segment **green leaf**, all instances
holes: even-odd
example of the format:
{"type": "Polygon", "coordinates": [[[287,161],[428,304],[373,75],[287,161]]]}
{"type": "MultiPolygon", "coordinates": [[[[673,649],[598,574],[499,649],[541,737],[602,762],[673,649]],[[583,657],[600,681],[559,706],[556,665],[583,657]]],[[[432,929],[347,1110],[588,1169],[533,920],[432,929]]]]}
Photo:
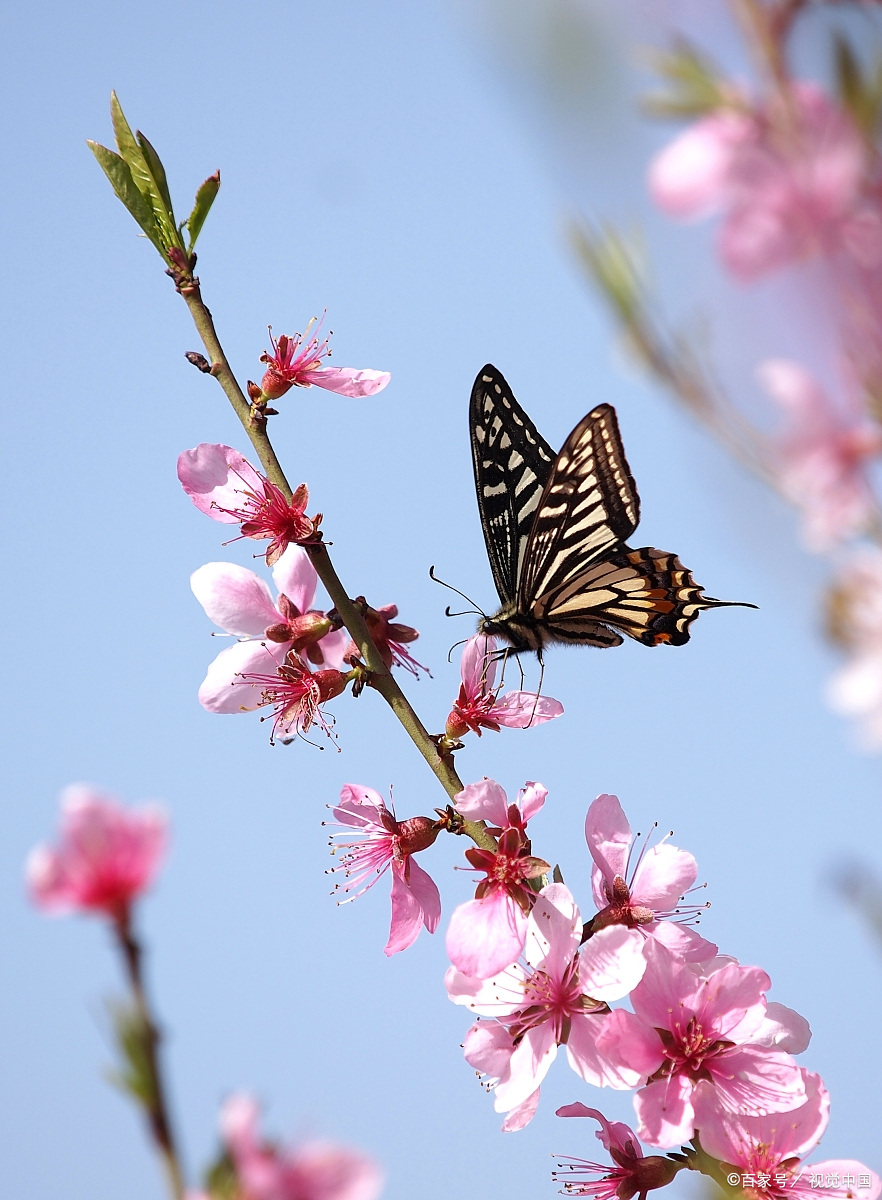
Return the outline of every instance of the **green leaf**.
{"type": "Polygon", "coordinates": [[[109,1004],[109,1011],[121,1060],[120,1068],[107,1074],[110,1081],[129,1094],[148,1111],[152,1111],[156,1104],[155,1084],[150,1057],[152,1033],[137,1010],[126,1003],[118,1002],[109,1004]]]}
{"type": "Polygon", "coordinates": [[[212,1165],[206,1170],[204,1178],[205,1189],[212,1200],[235,1200],[239,1195],[239,1184],[234,1165],[228,1154],[224,1151],[212,1165]]]}
{"type": "Polygon", "coordinates": [[[136,131],[136,138],[157,188],[173,224],[174,220],[173,208],[164,167],[155,149],[143,133],[136,131]]]}
{"type": "Polygon", "coordinates": [[[152,207],[135,184],[129,166],[119,155],[99,144],[92,141],[86,141],[108,178],[117,196],[149,239],[164,257],[166,256],[152,207]]]}
{"type": "Polygon", "coordinates": [[[872,75],[864,73],[859,60],[850,44],[841,34],[837,34],[834,43],[835,72],[840,100],[862,132],[869,137],[873,137],[878,127],[882,105],[882,62],[877,60],[872,75]]]}
{"type": "Polygon", "coordinates": [[[188,229],[189,239],[189,252],[192,250],[219,190],[220,184],[220,172],[217,171],[200,186],[196,194],[193,210],[184,223],[188,229]]]}
{"type": "Polygon", "coordinates": [[[654,55],[654,68],[671,85],[667,91],[646,97],[643,102],[644,109],[654,116],[667,117],[688,117],[699,116],[732,103],[731,94],[715,65],[684,39],[679,39],[673,51],[654,55]]]}
{"type": "Polygon", "coordinates": [[[161,173],[162,187],[154,178],[148,159],[141,145],[132,132],[114,91],[111,95],[111,114],[114,132],[119,152],[129,168],[135,185],[151,206],[156,220],[156,225],[167,247],[179,244],[180,240],[175,225],[170,203],[166,203],[163,188],[167,192],[164,170],[155,152],[151,150],[161,173]]]}

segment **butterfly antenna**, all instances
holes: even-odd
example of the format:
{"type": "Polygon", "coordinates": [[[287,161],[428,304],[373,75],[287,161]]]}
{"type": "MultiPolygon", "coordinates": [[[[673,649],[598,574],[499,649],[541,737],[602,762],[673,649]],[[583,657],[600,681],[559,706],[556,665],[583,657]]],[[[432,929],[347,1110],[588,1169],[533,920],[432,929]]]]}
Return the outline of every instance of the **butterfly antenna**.
{"type": "MultiPolygon", "coordinates": [[[[453,591],[469,603],[473,607],[469,611],[485,619],[486,615],[472,599],[458,589],[440,579],[434,572],[434,565],[429,568],[429,575],[432,580],[453,591]]],[[[454,616],[468,615],[468,613],[452,613],[448,605],[445,615],[454,616]]]]}

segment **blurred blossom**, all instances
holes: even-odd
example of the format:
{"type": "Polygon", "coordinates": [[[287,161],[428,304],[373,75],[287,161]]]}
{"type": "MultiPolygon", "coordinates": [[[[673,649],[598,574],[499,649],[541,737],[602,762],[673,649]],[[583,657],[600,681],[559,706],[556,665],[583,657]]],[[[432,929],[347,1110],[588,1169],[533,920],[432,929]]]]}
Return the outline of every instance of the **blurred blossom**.
{"type": "Polygon", "coordinates": [[[112,797],[87,785],[74,784],[62,792],[60,840],[55,847],[40,845],[29,854],[26,866],[26,878],[31,898],[37,906],[50,913],[102,912],[118,920],[124,919],[132,901],[150,885],[157,872],[166,848],[167,819],[158,808],[151,806],[127,811],[112,797]]]}
{"type": "Polygon", "coordinates": [[[661,209],[679,218],[700,217],[716,212],[723,214],[718,243],[721,259],[734,275],[746,281],[815,254],[845,254],[866,265],[882,260],[882,217],[877,198],[869,193],[866,144],[849,116],[816,85],[799,82],[791,88],[792,110],[789,114],[760,105],[746,110],[716,112],[694,124],[657,155],[649,168],[649,188],[661,209]]]}
{"type": "Polygon", "coordinates": [[[380,1167],[365,1155],[349,1148],[325,1142],[312,1142],[286,1147],[261,1139],[258,1128],[259,1109],[255,1100],[247,1094],[237,1094],[230,1097],[223,1106],[220,1118],[221,1134],[235,1171],[239,1187],[232,1200],[375,1200],[381,1193],[384,1180],[380,1167]]]}
{"type": "Polygon", "coordinates": [[[828,627],[832,637],[848,651],[849,659],[831,680],[828,688],[828,699],[835,711],[858,719],[862,739],[869,749],[882,748],[882,550],[866,549],[854,556],[839,576],[828,596],[828,627]]]}
{"type": "Polygon", "coordinates": [[[814,551],[827,551],[839,542],[865,531],[878,508],[867,474],[868,462],[882,452],[882,429],[865,415],[856,402],[850,409],[835,403],[803,366],[789,360],[775,359],[763,362],[756,373],[766,390],[785,409],[786,423],[777,438],[777,467],[782,494],[802,509],[805,520],[803,533],[806,544],[814,551]]]}

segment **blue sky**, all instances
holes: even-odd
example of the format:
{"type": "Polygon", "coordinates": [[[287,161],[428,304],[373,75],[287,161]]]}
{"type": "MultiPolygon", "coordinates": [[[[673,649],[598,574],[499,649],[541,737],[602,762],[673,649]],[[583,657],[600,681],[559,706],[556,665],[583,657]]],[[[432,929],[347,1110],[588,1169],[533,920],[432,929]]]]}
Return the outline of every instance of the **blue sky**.
{"type": "MultiPolygon", "coordinates": [[[[11,1194],[79,1200],[156,1200],[161,1185],[135,1115],[101,1075],[112,1060],[103,1008],[120,984],[105,932],[95,921],[41,919],[24,901],[20,867],[29,847],[53,833],[58,789],[71,780],[92,780],[131,799],[160,798],[170,810],[175,840],[167,868],[140,913],[189,1171],[193,1179],[214,1149],[217,1105],[234,1088],[254,1089],[275,1133],[314,1132],[364,1146],[388,1166],[387,1198],[552,1195],[551,1153],[589,1153],[584,1131],[558,1127],[553,1108],[579,1098],[627,1120],[629,1096],[593,1094],[559,1062],[533,1125],[507,1136],[458,1050],[468,1022],[445,998],[443,938],[425,936],[405,955],[383,958],[389,911],[385,883],[342,910],[329,897],[324,816],[345,780],[394,790],[400,815],[430,812],[444,795],[375,695],[336,704],[341,750],[270,746],[257,718],[208,716],[194,694],[217,644],[187,585],[190,572],[211,559],[254,565],[248,545],[220,546],[224,532],[189,505],[174,480],[175,455],[200,441],[243,442],[219,389],[183,360],[197,343],[183,305],[86,151],[85,137],[109,142],[109,90],[161,151],[182,212],[199,182],[219,166],[223,188],[200,244],[200,278],[239,376],[256,376],[267,324],[291,332],[327,306],[338,364],[392,370],[391,387],[364,403],[312,392],[286,398],[273,433],[291,477],[308,481],[350,593],[398,604],[434,677],[406,687],[429,727],[440,730],[458,681],[446,653],[472,626],[443,616],[447,595],[427,578],[430,564],[486,607],[495,601],[473,497],[466,414],[470,382],[484,361],[496,362],[552,445],[599,399],[615,403],[644,508],[639,542],[677,551],[711,593],[760,605],[703,615],[685,649],[560,650],[549,656],[544,688],[566,705],[565,718],[535,731],[473,738],[458,760],[464,779],[493,775],[512,791],[536,778],[551,790],[533,840],[588,904],[589,859],[580,835],[586,806],[599,791],[617,792],[637,829],[656,819],[697,856],[713,905],[703,928],[724,950],[770,971],[774,997],[806,1013],[816,1036],[805,1060],[831,1087],[834,1113],[823,1156],[852,1156],[882,1168],[877,1117],[882,1051],[870,1024],[882,1001],[879,951],[826,883],[833,866],[849,854],[879,860],[879,762],[854,753],[847,728],[819,702],[834,659],[818,635],[823,566],[798,549],[795,516],[739,471],[625,364],[604,312],[582,286],[562,239],[562,217],[588,200],[574,142],[553,138],[534,96],[484,32],[439,0],[422,3],[158,3],[146,12],[112,3],[37,3],[5,10],[1,116],[8,182],[2,194],[8,301],[2,331],[10,482],[6,522],[2,888],[5,1183],[11,1194]]],[[[675,310],[702,282],[707,240],[677,237],[675,310]]],[[[450,908],[468,895],[452,839],[424,858],[450,908]]]]}

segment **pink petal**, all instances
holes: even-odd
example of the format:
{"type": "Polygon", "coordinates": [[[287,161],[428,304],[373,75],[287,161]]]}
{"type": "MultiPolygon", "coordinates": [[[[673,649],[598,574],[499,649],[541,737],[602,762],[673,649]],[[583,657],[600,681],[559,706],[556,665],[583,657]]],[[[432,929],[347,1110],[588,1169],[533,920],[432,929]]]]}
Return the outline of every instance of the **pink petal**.
{"type": "Polygon", "coordinates": [[[581,953],[579,969],[580,984],[584,993],[599,1001],[609,1002],[627,996],[640,981],[646,971],[646,960],[643,954],[645,939],[639,930],[616,925],[601,929],[590,938],[581,953]]]}
{"type": "Polygon", "coordinates": [[[540,1098],[541,1089],[537,1088],[527,1099],[509,1111],[501,1127],[503,1132],[517,1131],[523,1128],[531,1121],[537,1110],[540,1098]]]}
{"type": "Polygon", "coordinates": [[[282,620],[281,614],[276,610],[266,583],[250,570],[231,563],[214,562],[206,564],[194,572],[190,578],[191,589],[210,619],[227,632],[241,636],[262,636],[269,625],[275,625],[282,620]]]}
{"type": "Polygon", "coordinates": [[[811,1040],[812,1033],[808,1021],[796,1011],[776,1002],[767,1002],[765,1018],[758,1031],[751,1036],[751,1043],[777,1049],[792,1054],[799,1054],[807,1048],[811,1040]]]}
{"type": "Polygon", "coordinates": [[[393,862],[392,869],[392,889],[391,893],[392,913],[389,937],[384,952],[388,956],[408,948],[416,939],[423,924],[423,915],[420,903],[405,881],[402,866],[393,862]]]}
{"type": "MultiPolygon", "coordinates": [[[[735,1041],[745,1040],[761,1025],[766,1009],[764,994],[772,985],[768,975],[758,967],[745,967],[732,963],[715,972],[703,983],[695,1001],[696,1015],[705,1029],[715,1027],[722,1037],[735,1041]]],[[[652,947],[659,947],[654,941],[652,947]]]]}
{"type": "Polygon", "coordinates": [[[656,1029],[650,1026],[633,1013],[623,1009],[616,1009],[604,1018],[596,1039],[598,1051],[617,1067],[636,1072],[639,1078],[649,1077],[664,1063],[664,1047],[656,1029]]]}
{"type": "Polygon", "coordinates": [[[508,824],[507,814],[508,804],[506,793],[496,781],[486,778],[478,782],[468,785],[454,797],[454,805],[459,813],[471,820],[483,820],[496,827],[505,828],[508,824]]]}
{"type": "Polygon", "coordinates": [[[222,523],[237,523],[239,518],[218,509],[241,509],[246,500],[245,490],[253,490],[262,495],[262,478],[246,459],[235,449],[221,444],[203,443],[192,449],[186,450],[179,455],[177,466],[178,477],[186,493],[200,511],[222,523]]]}
{"type": "Polygon", "coordinates": [[[261,705],[263,691],[266,685],[243,682],[241,675],[273,675],[283,660],[287,649],[287,645],[254,641],[247,641],[234,644],[221,652],[209,666],[207,674],[199,689],[198,698],[201,705],[209,712],[220,714],[233,714],[254,710],[261,705]]]}
{"type": "Polygon", "coordinates": [[[567,967],[572,963],[581,943],[582,924],[578,908],[568,888],[562,884],[551,884],[542,889],[530,913],[524,949],[525,960],[535,969],[545,971],[553,980],[561,980],[567,967]]]}
{"type": "Polygon", "coordinates": [[[352,398],[360,398],[374,395],[383,389],[391,379],[390,373],[368,369],[360,370],[349,368],[315,368],[308,373],[309,384],[313,384],[325,389],[352,398]]]}
{"type": "Polygon", "coordinates": [[[306,1200],[378,1200],[385,1181],[382,1169],[368,1157],[349,1148],[325,1143],[315,1143],[295,1147],[280,1159],[280,1178],[268,1188],[258,1188],[249,1180],[250,1187],[245,1189],[257,1200],[280,1200],[290,1197],[306,1200]]]}
{"type": "Polygon", "coordinates": [[[452,1002],[467,1007],[473,1012],[492,1017],[498,1020],[521,1012],[524,1004],[524,987],[526,972],[520,963],[513,963],[496,975],[483,980],[463,974],[454,967],[450,967],[445,976],[445,985],[452,1002]]]}
{"type": "Polygon", "coordinates": [[[692,855],[673,846],[663,843],[654,846],[646,851],[635,874],[631,890],[632,902],[661,912],[673,910],[680,899],[695,883],[698,871],[696,861],[692,855]]]}
{"type": "Polygon", "coordinates": [[[639,1157],[643,1157],[636,1134],[623,1122],[610,1121],[598,1110],[590,1108],[579,1102],[561,1107],[555,1111],[558,1117],[588,1117],[597,1121],[601,1126],[600,1131],[595,1131],[595,1135],[607,1150],[614,1148],[624,1151],[630,1142],[639,1157]]]}
{"type": "Polygon", "coordinates": [[[510,1058],[507,1077],[496,1085],[494,1106],[497,1112],[507,1112],[519,1106],[537,1089],[546,1075],[557,1054],[558,1049],[552,1022],[544,1022],[527,1030],[514,1050],[510,1058]]]}
{"type": "Polygon", "coordinates": [[[680,1074],[669,1078],[657,1080],[642,1089],[635,1095],[634,1104],[639,1121],[637,1134],[643,1141],[663,1149],[678,1147],[690,1139],[694,1130],[694,1114],[691,1100],[693,1089],[692,1083],[680,1074]]]}
{"type": "MultiPolygon", "coordinates": [[[[628,857],[632,841],[631,829],[616,795],[601,794],[593,801],[588,810],[585,823],[585,836],[591,856],[607,883],[611,884],[616,876],[625,877],[628,857]]],[[[602,900],[600,907],[604,907],[607,902],[602,900]]]]}
{"type": "Polygon", "coordinates": [[[356,825],[373,824],[382,828],[382,814],[387,811],[385,803],[380,794],[370,787],[348,783],[343,785],[340,795],[341,804],[334,809],[334,815],[343,823],[356,825]]]}
{"type": "Polygon", "coordinates": [[[496,660],[494,656],[496,645],[495,639],[486,635],[479,634],[467,640],[463,650],[460,667],[462,680],[470,699],[492,691],[496,673],[496,660]]]}
{"type": "Polygon", "coordinates": [[[806,1095],[805,1086],[799,1066],[788,1054],[750,1045],[741,1045],[728,1048],[705,1062],[714,1082],[720,1102],[725,1109],[742,1114],[761,1116],[771,1113],[789,1112],[805,1102],[806,1095]]]}
{"type": "Polygon", "coordinates": [[[429,933],[434,933],[440,920],[441,910],[441,900],[439,891],[434,881],[428,873],[418,865],[412,856],[408,859],[407,874],[407,884],[420,905],[424,925],[429,933]]]}
{"type": "Polygon", "coordinates": [[[710,1155],[751,1171],[751,1155],[754,1145],[761,1143],[769,1147],[768,1160],[773,1163],[808,1153],[820,1141],[829,1120],[829,1096],[819,1075],[801,1070],[806,1092],[806,1102],[785,1114],[777,1113],[759,1117],[730,1112],[723,1107],[716,1089],[708,1080],[700,1082],[693,1095],[696,1128],[700,1129],[702,1146],[710,1155]]]}
{"type": "Polygon", "coordinates": [[[500,888],[483,899],[469,901],[459,906],[452,915],[446,937],[447,952],[454,965],[465,974],[486,980],[517,960],[523,948],[527,930],[527,918],[516,903],[500,888]]]}
{"type": "Polygon", "coordinates": [[[648,175],[649,189],[653,199],[663,211],[675,217],[695,218],[709,214],[722,205],[727,194],[727,186],[734,153],[738,146],[750,137],[754,128],[752,120],[738,114],[714,114],[695,123],[654,157],[650,165],[648,175]]]}
{"type": "Polygon", "coordinates": [[[657,940],[673,954],[685,962],[694,963],[706,963],[718,954],[718,946],[701,937],[692,929],[671,920],[658,920],[640,928],[651,937],[657,940]]]}
{"type": "Polygon", "coordinates": [[[496,702],[488,714],[491,719],[504,727],[520,729],[531,728],[547,722],[563,714],[564,708],[560,702],[552,698],[525,691],[513,691],[505,694],[496,702]]]}
{"type": "Polygon", "coordinates": [[[481,1021],[472,1026],[466,1036],[463,1046],[465,1059],[474,1069],[492,1078],[498,1079],[506,1075],[513,1050],[513,1039],[504,1026],[494,1022],[485,1022],[481,1021]]]}
{"type": "Polygon", "coordinates": [[[585,1014],[573,1016],[570,1034],[566,1046],[569,1065],[583,1080],[597,1087],[609,1086],[617,1090],[630,1090],[642,1082],[644,1075],[612,1062],[598,1047],[598,1038],[605,1025],[605,1017],[595,1014],[585,1014]]]}
{"type": "Polygon", "coordinates": [[[344,670],[344,657],[350,641],[348,630],[342,628],[328,634],[320,640],[318,644],[323,656],[322,669],[344,670]]]}
{"type": "Polygon", "coordinates": [[[219,1125],[222,1139],[236,1157],[243,1156],[258,1150],[259,1106],[253,1097],[245,1093],[236,1093],[229,1097],[222,1106],[219,1119],[219,1125]]]}
{"type": "Polygon", "coordinates": [[[548,793],[547,789],[540,783],[532,782],[527,782],[524,787],[519,793],[517,802],[525,824],[543,808],[548,793]]]}
{"type": "Polygon", "coordinates": [[[302,613],[311,608],[314,599],[318,577],[305,549],[295,545],[289,545],[276,563],[272,570],[273,579],[279,593],[284,594],[296,607],[302,613]]]}

